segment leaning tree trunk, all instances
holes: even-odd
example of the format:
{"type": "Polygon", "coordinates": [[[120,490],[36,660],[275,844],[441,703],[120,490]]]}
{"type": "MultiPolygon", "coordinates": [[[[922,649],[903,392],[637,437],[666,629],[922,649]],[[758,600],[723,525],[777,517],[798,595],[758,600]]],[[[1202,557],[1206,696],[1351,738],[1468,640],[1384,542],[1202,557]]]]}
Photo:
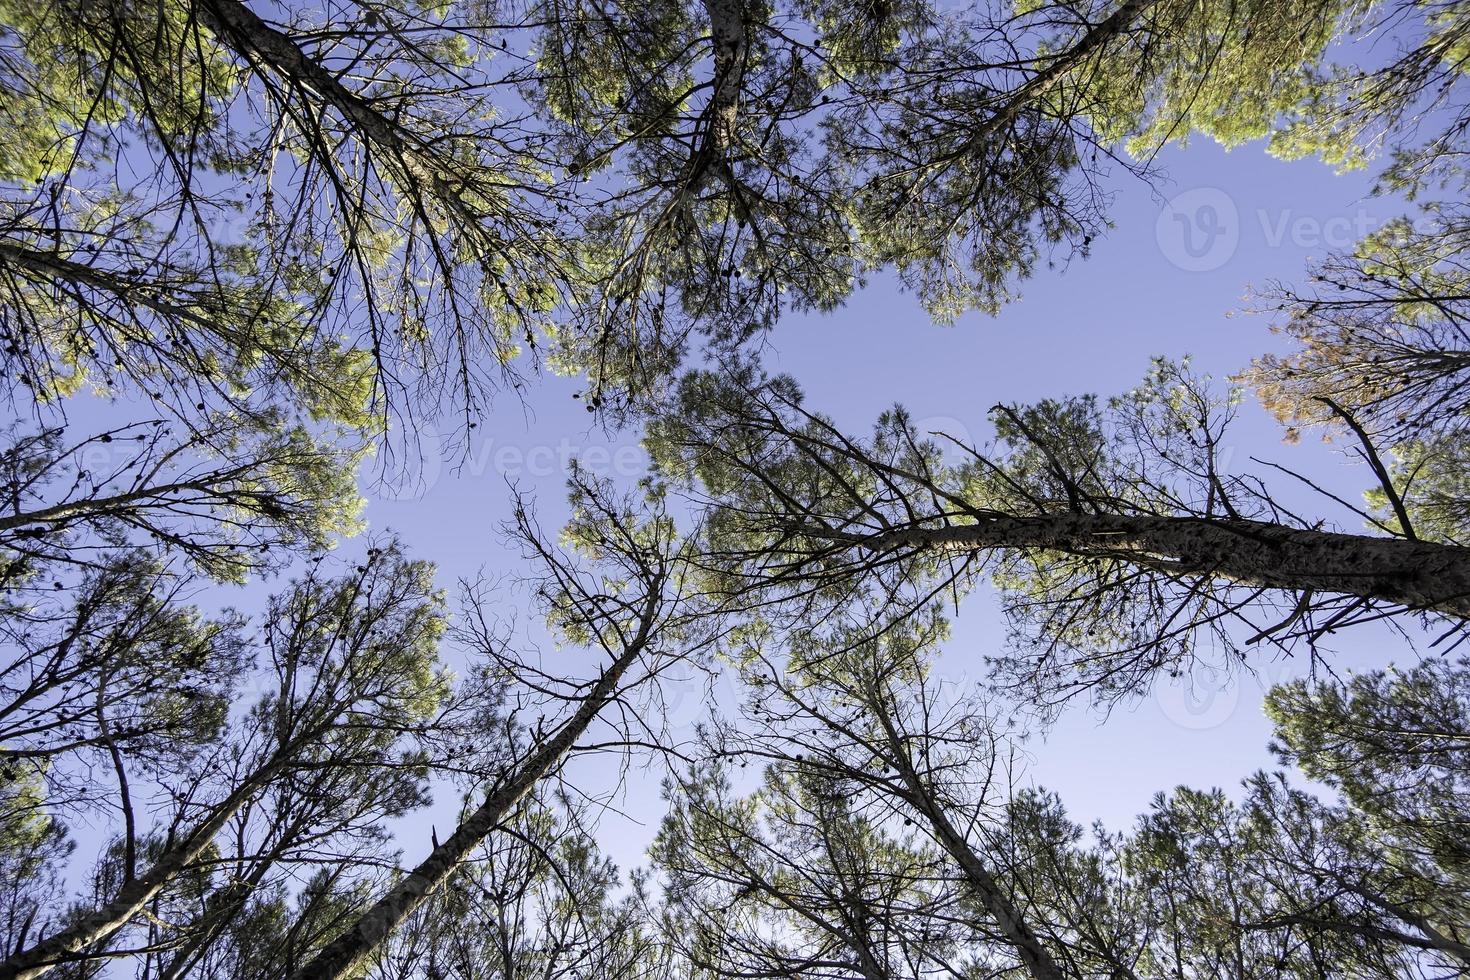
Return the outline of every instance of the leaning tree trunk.
{"type": "Polygon", "coordinates": [[[1034,517],[989,517],[974,524],[932,528],[904,528],[851,541],[870,550],[910,549],[979,552],[1001,549],[1034,549],[1090,557],[1119,559],[1173,574],[1214,577],[1252,587],[1355,596],[1470,620],[1470,548],[1413,540],[1296,528],[1264,522],[1208,518],[1100,515],[1064,513],[1034,517]]]}
{"type": "Polygon", "coordinates": [[[1124,34],[1145,11],[1158,0],[1126,0],[1117,10],[1089,30],[1071,47],[1054,55],[1046,66],[1013,91],[1005,103],[994,113],[977,126],[967,139],[966,146],[972,149],[993,138],[1015,122],[1026,109],[1055,86],[1070,72],[1078,67],[1116,38],[1124,34]]]}
{"type": "Polygon", "coordinates": [[[873,715],[879,720],[908,800],[923,816],[939,844],[960,867],[970,891],[995,922],[1001,935],[1014,947],[1028,975],[1034,980],[1064,980],[1064,975],[1052,956],[1000,883],[950,819],[913,766],[904,741],[883,706],[871,705],[873,715]]]}
{"type": "Polygon", "coordinates": [[[0,964],[0,980],[34,980],[59,965],[74,960],[88,947],[105,941],[135,917],[172,881],[201,857],[234,814],[284,766],[286,757],[278,753],[271,761],[257,770],[216,806],[212,814],[154,862],[145,873],[123,884],[112,899],[94,911],[79,918],[64,930],[47,937],[29,948],[16,952],[0,964]]]}
{"type": "Polygon", "coordinates": [[[381,945],[426,899],[431,896],[491,833],[534,786],[564,758],[574,744],[617,693],[620,679],[646,646],[651,633],[651,614],[646,610],[638,633],[592,688],[585,699],[559,732],[526,762],[507,783],[494,791],[452,834],[331,943],[324,947],[310,962],[290,976],[289,980],[339,980],[349,975],[357,964],[381,945]]]}
{"type": "Polygon", "coordinates": [[[378,110],[372,103],[344,85],[338,76],[307,55],[291,36],[273,28],[239,0],[204,0],[195,8],[202,23],[222,43],[251,65],[271,70],[292,85],[307,90],[335,111],[378,149],[380,159],[395,171],[395,177],[403,181],[405,192],[417,188],[433,196],[444,206],[461,210],[467,218],[474,218],[451,174],[440,167],[426,145],[405,133],[391,118],[378,110]]]}
{"type": "Polygon", "coordinates": [[[66,258],[59,254],[31,249],[12,241],[0,241],[0,266],[8,265],[32,277],[69,285],[71,289],[101,293],[132,306],[198,326],[221,335],[229,334],[230,330],[196,308],[171,301],[163,290],[66,258]]]}

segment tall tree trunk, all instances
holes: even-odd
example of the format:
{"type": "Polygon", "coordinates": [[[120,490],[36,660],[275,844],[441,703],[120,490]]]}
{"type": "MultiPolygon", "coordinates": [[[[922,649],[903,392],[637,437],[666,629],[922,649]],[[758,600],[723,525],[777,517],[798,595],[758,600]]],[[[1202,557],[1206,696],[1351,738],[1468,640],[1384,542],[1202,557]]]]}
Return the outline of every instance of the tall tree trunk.
{"type": "Polygon", "coordinates": [[[446,882],[452,873],[515,807],[533,786],[562,760],[580,736],[617,693],[620,679],[646,646],[650,637],[657,592],[651,592],[636,635],[598,680],[563,728],[525,763],[510,780],[496,790],[443,842],[305,966],[290,976],[289,980],[343,980],[362,959],[378,948],[424,901],[446,882]]]}
{"type": "Polygon", "coordinates": [[[481,217],[462,199],[459,187],[451,175],[435,161],[427,146],[419,142],[364,98],[344,85],[338,78],[300,48],[292,37],[273,28],[239,0],[201,0],[196,9],[201,22],[219,41],[250,64],[266,68],[330,106],[366,140],[375,145],[401,181],[431,195],[443,205],[459,210],[466,219],[481,217]]]}
{"type": "Polygon", "coordinates": [[[0,264],[12,265],[29,275],[57,282],[69,283],[75,289],[85,289],[107,294],[120,302],[139,307],[160,315],[196,325],[221,337],[236,338],[240,335],[239,327],[222,325],[218,320],[199,312],[197,308],[172,302],[167,297],[168,285],[151,285],[148,281],[120,276],[114,273],[65,258],[58,254],[32,249],[12,241],[0,240],[0,264]]]}
{"type": "Polygon", "coordinates": [[[278,844],[267,854],[256,854],[251,857],[252,867],[247,874],[209,896],[201,920],[201,927],[179,948],[159,971],[157,980],[180,980],[196,965],[199,959],[232,924],[232,920],[242,912],[283,853],[289,849],[289,843],[308,823],[299,815],[280,836],[278,844]]]}
{"type": "Polygon", "coordinates": [[[966,141],[966,149],[974,149],[1012,124],[1027,107],[1057,84],[1071,71],[1129,28],[1156,0],[1126,0],[1115,12],[1087,31],[1076,44],[1052,57],[1048,64],[1011,93],[1005,104],[978,126],[966,141]]]}
{"type": "Polygon", "coordinates": [[[216,806],[213,813],[155,861],[145,873],[123,884],[114,897],[100,908],[82,917],[65,929],[42,940],[29,948],[17,952],[0,964],[0,980],[33,980],[44,975],[57,965],[76,959],[79,952],[89,946],[105,941],[130,921],[182,872],[199,859],[232,816],[283,767],[287,757],[279,753],[258,769],[216,806]]]}
{"type": "Polygon", "coordinates": [[[1386,602],[1470,620],[1470,549],[1429,542],[1297,528],[1249,520],[1061,513],[1036,517],[989,516],[973,524],[933,528],[911,527],[849,540],[873,552],[901,548],[968,553],[1000,549],[1036,549],[1098,558],[1117,558],[1172,574],[1216,577],[1252,587],[1347,595],[1386,602]]]}
{"type": "Polygon", "coordinates": [[[748,47],[747,32],[744,16],[744,0],[704,0],[704,6],[711,25],[711,39],[714,51],[714,87],[708,110],[707,129],[711,151],[723,159],[734,145],[748,47]]]}
{"type": "Polygon", "coordinates": [[[995,922],[1000,932],[1015,949],[1029,976],[1035,980],[1064,980],[1064,975],[1049,952],[987,866],[952,822],[914,767],[903,739],[894,726],[886,706],[880,703],[871,705],[873,715],[879,720],[909,803],[917,809],[928,823],[938,843],[959,866],[972,893],[995,922]]]}

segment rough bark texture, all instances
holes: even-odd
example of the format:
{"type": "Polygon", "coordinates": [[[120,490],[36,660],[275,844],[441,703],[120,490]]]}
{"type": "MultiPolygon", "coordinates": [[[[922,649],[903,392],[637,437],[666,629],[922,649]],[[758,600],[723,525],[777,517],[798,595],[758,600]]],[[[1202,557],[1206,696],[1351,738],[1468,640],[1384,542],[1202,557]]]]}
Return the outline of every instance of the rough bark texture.
{"type": "Polygon", "coordinates": [[[975,148],[1012,124],[1024,109],[1059,82],[1065,75],[1122,33],[1157,0],[1127,0],[1117,10],[1091,29],[1072,47],[1058,54],[1040,71],[1016,89],[1002,107],[980,125],[967,141],[967,148],[975,148]]]}
{"type": "Polygon", "coordinates": [[[138,306],[163,316],[175,318],[183,322],[194,323],[222,336],[233,336],[237,331],[224,327],[217,321],[188,306],[176,304],[161,298],[162,288],[143,282],[126,279],[109,272],[67,259],[52,253],[36,251],[11,242],[0,241],[0,263],[8,263],[33,275],[56,281],[62,281],[110,295],[122,302],[138,306]]]}
{"type": "Polygon", "coordinates": [[[735,143],[740,97],[747,54],[747,37],[741,0],[704,0],[704,6],[711,23],[711,38],[714,51],[714,88],[709,109],[708,134],[712,150],[722,158],[735,143]]]}
{"type": "Polygon", "coordinates": [[[33,980],[44,975],[56,966],[75,958],[78,952],[111,936],[136,916],[181,872],[197,861],[230,819],[283,765],[284,760],[279,757],[257,771],[217,805],[212,815],[152,864],[144,874],[124,884],[113,898],[99,909],[79,919],[66,929],[16,953],[0,964],[0,980],[33,980]]]}
{"type": "Polygon", "coordinates": [[[1349,595],[1470,620],[1470,549],[1428,542],[1296,528],[1248,520],[1076,514],[1063,514],[1034,517],[992,517],[975,524],[930,529],[907,528],[865,539],[861,544],[872,549],[913,548],[973,552],[1002,548],[1036,549],[1099,557],[1117,557],[1174,574],[1213,576],[1252,587],[1349,595]]]}
{"type": "Polygon", "coordinates": [[[484,802],[443,842],[305,966],[293,974],[289,980],[341,980],[351,974],[358,962],[378,948],[424,901],[446,882],[452,873],[519,803],[529,790],[560,762],[599,713],[617,694],[619,681],[649,642],[654,599],[651,595],[639,632],[598,680],[571,718],[513,777],[489,794],[484,802]]]}
{"type": "Polygon", "coordinates": [[[939,805],[912,765],[902,738],[884,710],[875,710],[874,714],[882,725],[897,769],[911,804],[917,808],[929,824],[937,841],[960,867],[973,894],[995,922],[1001,933],[1015,949],[1029,976],[1035,980],[1064,980],[1064,975],[1048,951],[993,875],[939,805]]]}
{"type": "Polygon", "coordinates": [[[201,21],[221,42],[252,64],[265,66],[289,81],[309,90],[338,113],[368,141],[375,145],[406,182],[421,186],[442,203],[470,212],[460,196],[460,190],[450,176],[429,162],[423,148],[412,143],[404,131],[297,46],[293,38],[271,27],[244,5],[234,0],[202,0],[197,9],[201,21]]]}

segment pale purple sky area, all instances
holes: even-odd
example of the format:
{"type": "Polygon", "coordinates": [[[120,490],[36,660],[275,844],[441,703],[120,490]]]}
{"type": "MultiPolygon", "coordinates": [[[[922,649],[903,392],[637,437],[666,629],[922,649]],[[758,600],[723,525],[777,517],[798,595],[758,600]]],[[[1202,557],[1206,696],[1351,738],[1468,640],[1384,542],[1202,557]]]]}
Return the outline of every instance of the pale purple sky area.
{"type": "MultiPolygon", "coordinates": [[[[1268,157],[1259,143],[1228,152],[1204,138],[1159,158],[1166,179],[1154,188],[1119,175],[1110,214],[1116,229],[1094,242],[1091,257],[1037,273],[997,318],[971,314],[952,327],[935,326],[890,276],[879,276],[835,314],[788,316],[769,339],[768,368],[793,374],[808,393],[808,404],[852,431],[864,431],[881,411],[901,402],[922,425],[983,442],[988,436],[987,409],[998,402],[1025,402],[1069,394],[1122,392],[1140,382],[1153,355],[1190,356],[1198,369],[1222,378],[1279,344],[1265,316],[1247,315],[1248,291],[1276,280],[1303,282],[1309,258],[1347,247],[1406,208],[1401,202],[1368,197],[1372,171],[1339,176],[1315,161],[1282,162],[1268,157]]],[[[521,570],[497,529],[509,515],[508,478],[536,497],[548,528],[563,517],[565,462],[574,456],[631,487],[646,470],[635,431],[608,434],[590,426],[573,380],[550,377],[528,387],[524,404],[505,396],[473,433],[467,458],[448,445],[443,461],[431,451],[420,480],[393,493],[365,481],[371,529],[396,532],[416,556],[435,561],[448,588],[463,576],[515,577],[521,570]]],[[[1103,715],[1079,704],[1029,744],[1028,779],[1060,791],[1075,819],[1123,829],[1145,808],[1154,793],[1181,784],[1235,788],[1242,777],[1271,763],[1260,699],[1268,683],[1301,673],[1304,663],[1258,660],[1259,677],[1193,678],[1193,691],[1174,685],[1103,715]]],[[[1282,446],[1280,429],[1249,401],[1230,440],[1232,468],[1245,469],[1251,454],[1289,462],[1352,498],[1367,485],[1364,472],[1319,443],[1282,446]]],[[[617,802],[626,815],[609,813],[601,820],[601,845],[624,867],[638,863],[662,812],[656,768],[630,774],[617,802]]],[[[1004,642],[997,605],[982,592],[963,604],[937,672],[960,685],[983,685],[983,657],[1004,642]]],[[[1333,665],[1347,669],[1414,657],[1402,640],[1370,627],[1338,636],[1333,665]]],[[[675,724],[691,724],[704,708],[704,689],[693,684],[675,708],[675,724]]],[[[413,823],[453,824],[453,794],[446,791],[431,812],[414,816],[413,823]]],[[[256,583],[227,598],[244,609],[255,608],[266,587],[256,583]]],[[[406,860],[417,860],[428,834],[403,834],[406,860]]],[[[83,425],[102,422],[99,403],[71,413],[83,425]]],[[[546,650],[579,671],[586,653],[546,650]]],[[[606,770],[583,764],[576,777],[606,781],[606,770]]],[[[515,596],[507,596],[504,614],[530,619],[515,596]]],[[[107,423],[124,421],[132,406],[106,407],[107,423]]],[[[1351,516],[1331,515],[1351,529],[1351,516]]]]}
{"type": "MultiPolygon", "coordinates": [[[[1167,179],[1154,189],[1124,175],[1115,179],[1114,230],[1094,243],[1091,257],[1037,272],[999,317],[968,315],[952,328],[934,325],[891,276],[880,276],[834,314],[788,316],[769,339],[768,368],[793,374],[808,393],[808,405],[860,433],[886,408],[901,402],[922,425],[985,440],[989,406],[1070,394],[1123,392],[1141,380],[1153,355],[1190,356],[1196,368],[1222,379],[1279,344],[1265,315],[1246,315],[1250,291],[1274,280],[1304,281],[1308,259],[1351,246],[1366,233],[1407,209],[1401,202],[1369,197],[1372,171],[1338,175],[1314,160],[1286,162],[1270,158],[1259,143],[1228,152],[1206,139],[1160,158],[1167,179]]],[[[1234,787],[1247,774],[1270,763],[1261,694],[1270,683],[1301,673],[1305,663],[1258,661],[1258,677],[1195,678],[1103,715],[1080,704],[1066,713],[1046,736],[1029,742],[1030,778],[1061,792],[1075,818],[1121,829],[1146,807],[1153,793],[1181,784],[1234,787]]],[[[477,571],[514,573],[513,562],[494,529],[508,514],[505,476],[536,492],[549,516],[560,512],[564,460],[572,454],[631,483],[643,472],[635,431],[609,436],[589,426],[571,381],[549,379],[530,390],[526,413],[508,399],[475,432],[468,461],[430,466],[423,485],[401,500],[375,495],[367,514],[375,528],[392,527],[421,555],[439,562],[446,582],[477,571]]],[[[1251,455],[1290,462],[1353,498],[1366,486],[1365,474],[1343,456],[1314,443],[1284,447],[1279,427],[1250,401],[1243,409],[1230,446],[1232,467],[1248,467],[1251,455]]],[[[983,684],[983,657],[1003,643],[1002,623],[992,598],[979,593],[963,605],[938,673],[961,684],[983,684]]],[[[645,827],[610,815],[604,823],[603,844],[624,865],[638,860],[661,811],[656,776],[635,776],[628,781],[623,807],[645,827]]],[[[1338,637],[1334,665],[1349,668],[1414,657],[1402,640],[1368,627],[1338,637]]],[[[692,686],[682,712],[690,722],[698,714],[702,692],[692,686]]]]}

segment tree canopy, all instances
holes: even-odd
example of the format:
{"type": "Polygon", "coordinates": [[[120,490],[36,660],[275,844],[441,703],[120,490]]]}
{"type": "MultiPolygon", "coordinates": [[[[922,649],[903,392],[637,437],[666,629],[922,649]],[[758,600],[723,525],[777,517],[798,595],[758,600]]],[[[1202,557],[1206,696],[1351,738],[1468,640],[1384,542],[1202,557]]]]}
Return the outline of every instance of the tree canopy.
{"type": "Polygon", "coordinates": [[[1451,977],[1470,972],[1470,659],[1470,362],[1465,84],[1470,7],[1437,0],[863,0],[506,0],[351,0],[319,6],[257,0],[0,0],[0,383],[12,410],[0,438],[0,980],[112,977],[295,980],[836,980],[1451,977]],[[1212,379],[1170,351],[1125,392],[1042,391],[1014,404],[965,390],[991,422],[983,438],[928,429],[897,403],[862,433],[849,429],[764,356],[794,314],[841,309],[880,280],[914,296],[915,318],[948,325],[979,311],[1005,331],[1007,304],[1108,245],[1119,184],[1160,187],[1163,154],[1201,141],[1375,175],[1374,193],[1403,214],[1255,292],[1279,339],[1212,379]],[[364,459],[408,450],[414,423],[503,430],[505,401],[532,402],[541,374],[571,376],[589,424],[641,435],[652,466],[634,485],[574,465],[563,507],[513,485],[503,539],[519,574],[448,584],[414,544],[368,524],[364,459]],[[1067,712],[1117,709],[1209,667],[1235,678],[1296,655],[1310,668],[1270,688],[1268,762],[1238,785],[1165,787],[1130,825],[1094,824],[1029,766],[1026,746],[1067,712]],[[661,782],[663,813],[631,873],[610,857],[617,801],[661,782]],[[1296,457],[1228,462],[1255,401],[1296,457]],[[999,607],[1006,635],[993,649],[960,648],[952,620],[985,602],[999,607]],[[1346,670],[1326,639],[1349,628],[1381,645],[1370,665],[1346,670]],[[1303,463],[1319,438],[1348,462],[1345,489],[1303,463]],[[700,687],[697,724],[676,734],[670,705],[700,687]],[[940,664],[956,655],[983,680],[957,691],[940,664]]]}

